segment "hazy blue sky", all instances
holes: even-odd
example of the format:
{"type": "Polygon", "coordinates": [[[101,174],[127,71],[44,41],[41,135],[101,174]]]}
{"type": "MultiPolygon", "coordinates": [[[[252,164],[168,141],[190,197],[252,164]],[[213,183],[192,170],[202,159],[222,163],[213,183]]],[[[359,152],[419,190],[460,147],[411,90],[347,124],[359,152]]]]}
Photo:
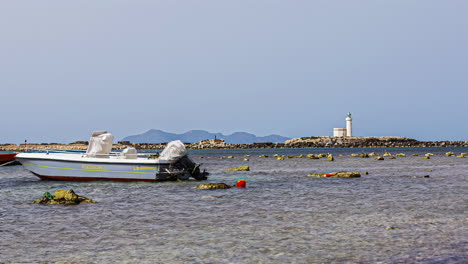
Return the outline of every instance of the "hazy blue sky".
{"type": "Polygon", "coordinates": [[[199,1],[155,0],[12,1],[0,0],[0,96],[3,109],[0,134],[0,142],[68,142],[88,139],[92,130],[109,130],[119,140],[125,136],[144,132],[152,128],[178,133],[196,129],[227,133],[243,131],[260,135],[277,134],[292,137],[332,134],[333,127],[344,127],[347,111],[353,112],[355,136],[407,136],[422,140],[468,140],[467,104],[468,94],[468,0],[454,0],[367,0],[241,1],[203,0],[199,1]]]}

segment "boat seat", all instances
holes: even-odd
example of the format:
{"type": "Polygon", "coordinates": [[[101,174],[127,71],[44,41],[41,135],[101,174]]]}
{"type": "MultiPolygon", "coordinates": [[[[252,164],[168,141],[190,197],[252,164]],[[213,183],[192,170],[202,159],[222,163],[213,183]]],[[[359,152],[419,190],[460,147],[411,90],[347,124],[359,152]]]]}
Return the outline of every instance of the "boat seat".
{"type": "Polygon", "coordinates": [[[137,159],[137,150],[133,147],[126,147],[120,154],[120,158],[123,159],[137,159]]]}

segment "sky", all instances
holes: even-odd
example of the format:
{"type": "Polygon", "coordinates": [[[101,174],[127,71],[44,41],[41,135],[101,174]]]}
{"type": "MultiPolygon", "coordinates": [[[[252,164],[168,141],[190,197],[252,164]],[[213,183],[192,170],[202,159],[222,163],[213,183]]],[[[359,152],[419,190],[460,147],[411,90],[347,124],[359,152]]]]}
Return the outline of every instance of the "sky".
{"type": "Polygon", "coordinates": [[[346,112],[353,114],[353,135],[358,136],[404,136],[422,140],[468,140],[467,104],[468,92],[468,1],[464,0],[336,0],[255,0],[185,0],[152,0],[12,1],[0,0],[0,104],[3,112],[0,124],[0,143],[43,142],[69,143],[78,140],[87,140],[93,131],[108,130],[117,140],[153,129],[176,133],[199,129],[227,134],[241,131],[263,136],[274,134],[290,137],[331,136],[334,127],[345,127],[346,112]]]}

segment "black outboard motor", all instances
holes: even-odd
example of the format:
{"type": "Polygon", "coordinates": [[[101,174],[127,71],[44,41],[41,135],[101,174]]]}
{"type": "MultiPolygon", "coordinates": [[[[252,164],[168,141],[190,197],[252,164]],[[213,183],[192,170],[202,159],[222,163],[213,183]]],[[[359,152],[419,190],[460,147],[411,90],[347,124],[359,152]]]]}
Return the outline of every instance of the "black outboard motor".
{"type": "Polygon", "coordinates": [[[209,173],[205,171],[201,172],[200,169],[200,165],[202,164],[197,164],[195,163],[185,155],[179,159],[174,163],[170,165],[169,170],[174,169],[178,171],[183,170],[184,170],[189,173],[190,176],[197,180],[206,180],[209,173]]]}
{"type": "Polygon", "coordinates": [[[160,167],[160,172],[157,177],[158,179],[167,180],[180,180],[178,179],[186,180],[192,177],[198,180],[207,180],[208,173],[204,171],[202,173],[200,170],[200,164],[197,164],[188,158],[186,149],[184,143],[179,140],[175,141],[169,142],[165,148],[161,153],[159,158],[170,162],[170,164],[160,167]]]}

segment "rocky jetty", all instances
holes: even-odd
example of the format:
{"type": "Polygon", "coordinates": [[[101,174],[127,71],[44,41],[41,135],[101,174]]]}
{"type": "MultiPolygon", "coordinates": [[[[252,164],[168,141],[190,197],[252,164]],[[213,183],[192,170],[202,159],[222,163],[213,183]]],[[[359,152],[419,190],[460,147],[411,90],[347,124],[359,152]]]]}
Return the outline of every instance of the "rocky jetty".
{"type": "MultiPolygon", "coordinates": [[[[194,143],[185,143],[187,149],[260,149],[283,148],[356,148],[379,147],[468,147],[468,141],[420,141],[405,137],[312,137],[305,137],[301,138],[296,138],[288,140],[283,143],[264,143],[242,144],[228,144],[222,139],[209,139],[194,143]]],[[[78,141],[70,144],[47,143],[23,144],[18,145],[14,144],[0,144],[0,151],[20,151],[22,152],[30,150],[50,149],[65,150],[87,150],[87,142],[78,141]]],[[[133,143],[126,141],[121,141],[113,145],[113,150],[121,150],[129,146],[134,147],[139,150],[163,150],[167,143],[160,143],[156,144],[146,143],[133,143]]]]}

